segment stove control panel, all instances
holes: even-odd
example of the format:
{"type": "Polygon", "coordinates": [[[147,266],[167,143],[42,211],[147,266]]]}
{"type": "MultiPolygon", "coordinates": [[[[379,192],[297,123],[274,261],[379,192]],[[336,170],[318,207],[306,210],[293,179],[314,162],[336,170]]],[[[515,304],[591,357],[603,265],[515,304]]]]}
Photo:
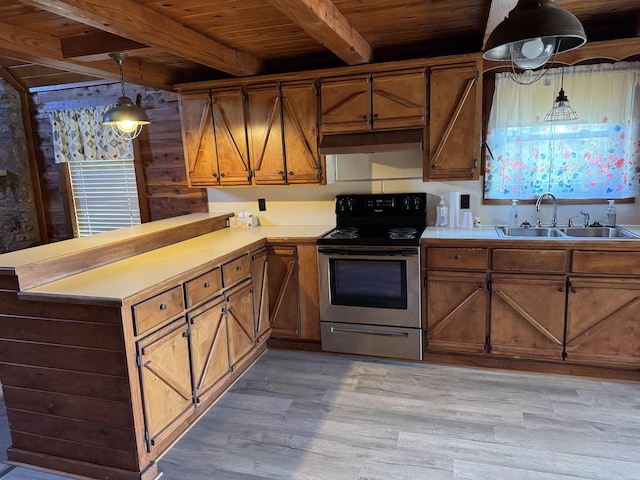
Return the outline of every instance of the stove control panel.
{"type": "Polygon", "coordinates": [[[407,194],[366,194],[338,195],[336,198],[336,214],[339,216],[346,216],[350,217],[357,216],[382,216],[386,217],[393,216],[420,216],[426,214],[426,193],[409,193],[407,194]]]}

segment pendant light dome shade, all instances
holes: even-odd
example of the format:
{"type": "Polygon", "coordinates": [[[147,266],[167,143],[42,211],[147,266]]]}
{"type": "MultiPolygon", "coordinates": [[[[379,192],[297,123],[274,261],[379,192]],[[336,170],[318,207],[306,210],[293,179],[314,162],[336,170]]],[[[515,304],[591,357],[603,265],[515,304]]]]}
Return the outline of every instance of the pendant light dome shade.
{"type": "Polygon", "coordinates": [[[497,25],[487,40],[486,47],[482,57],[487,60],[509,62],[525,70],[534,70],[544,65],[555,54],[572,50],[583,45],[587,39],[583,26],[573,14],[560,8],[554,0],[519,0],[515,7],[501,23],[497,25]]]}
{"type": "Polygon", "coordinates": [[[121,130],[127,133],[131,133],[139,126],[150,124],[150,121],[144,109],[138,107],[129,97],[121,96],[114,107],[105,112],[102,123],[105,125],[115,125],[121,130]]]}
{"type": "Polygon", "coordinates": [[[140,108],[129,98],[125,96],[124,85],[124,78],[122,68],[122,63],[128,56],[123,53],[112,53],[108,55],[115,60],[119,66],[121,81],[122,96],[118,98],[116,105],[104,113],[102,123],[101,124],[111,126],[115,134],[121,138],[128,139],[136,138],[141,132],[144,125],[150,124],[150,121],[144,109],[140,108]]]}

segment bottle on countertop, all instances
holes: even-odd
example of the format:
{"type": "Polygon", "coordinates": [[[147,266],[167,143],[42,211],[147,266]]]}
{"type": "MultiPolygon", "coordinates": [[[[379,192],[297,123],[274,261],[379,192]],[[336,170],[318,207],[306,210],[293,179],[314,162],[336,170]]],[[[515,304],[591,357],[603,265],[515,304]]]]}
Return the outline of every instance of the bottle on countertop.
{"type": "Polygon", "coordinates": [[[437,206],[437,213],[436,226],[447,226],[448,210],[445,204],[443,195],[441,196],[439,202],[437,206]]]}
{"type": "Polygon", "coordinates": [[[605,220],[605,226],[608,227],[615,227],[616,223],[616,219],[617,213],[616,208],[614,202],[614,200],[608,200],[608,206],[606,211],[605,220]]]}
{"type": "Polygon", "coordinates": [[[512,199],[512,204],[509,213],[509,217],[508,226],[511,227],[517,227],[518,225],[518,212],[517,199],[512,199]]]}

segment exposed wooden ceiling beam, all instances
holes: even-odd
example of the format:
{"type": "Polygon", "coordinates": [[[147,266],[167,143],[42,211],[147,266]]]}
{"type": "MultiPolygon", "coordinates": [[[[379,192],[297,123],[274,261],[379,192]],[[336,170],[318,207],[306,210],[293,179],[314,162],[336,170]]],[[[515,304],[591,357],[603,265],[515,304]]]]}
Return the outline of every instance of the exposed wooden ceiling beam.
{"type": "MultiPolygon", "coordinates": [[[[61,45],[58,38],[0,22],[0,56],[20,61],[43,65],[65,71],[73,72],[105,79],[119,81],[120,77],[117,63],[112,60],[89,64],[73,60],[63,58],[61,45]]],[[[125,80],[139,85],[150,86],[167,90],[171,90],[172,86],[168,72],[149,63],[128,61],[123,64],[125,80]]]]}
{"type": "Polygon", "coordinates": [[[60,38],[63,58],[87,62],[108,59],[109,52],[121,52],[125,53],[129,56],[142,53],[146,50],[150,50],[148,46],[130,40],[107,32],[100,31],[94,33],[72,37],[68,37],[60,38]]]}
{"type": "Polygon", "coordinates": [[[130,0],[20,0],[25,4],[30,5],[140,43],[161,49],[169,53],[233,75],[241,76],[258,74],[262,62],[257,58],[219,43],[196,31],[186,27],[182,24],[149,8],[130,0]]]}
{"type": "Polygon", "coordinates": [[[485,27],[482,45],[482,50],[484,51],[486,44],[488,38],[498,24],[502,22],[509,13],[515,6],[518,0],[490,0],[490,6],[487,21],[485,27]]]}
{"type": "Polygon", "coordinates": [[[372,61],[372,48],[364,38],[355,30],[344,16],[330,0],[267,0],[270,4],[277,8],[313,38],[322,44],[349,65],[368,63],[372,61]]]}

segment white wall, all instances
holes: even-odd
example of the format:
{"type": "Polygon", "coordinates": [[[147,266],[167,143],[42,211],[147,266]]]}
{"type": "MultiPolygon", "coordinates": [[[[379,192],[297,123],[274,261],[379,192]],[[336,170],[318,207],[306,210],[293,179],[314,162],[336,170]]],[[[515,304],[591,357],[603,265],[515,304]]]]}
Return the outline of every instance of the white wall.
{"type": "MultiPolygon", "coordinates": [[[[418,151],[373,154],[327,156],[328,176],[334,182],[324,186],[228,187],[217,189],[208,189],[209,211],[245,211],[258,216],[262,225],[335,225],[334,201],[336,194],[367,193],[425,192],[428,196],[428,224],[435,224],[435,208],[440,195],[444,195],[447,204],[450,190],[470,195],[470,208],[474,216],[480,216],[483,225],[507,224],[509,205],[482,205],[482,181],[422,182],[422,152],[418,151]],[[265,198],[267,211],[258,212],[258,198],[265,198]]],[[[558,222],[565,225],[569,216],[578,215],[581,210],[589,212],[592,220],[603,221],[606,208],[606,202],[593,205],[558,205],[558,222]]],[[[617,204],[618,224],[640,224],[640,211],[635,204],[617,204]]],[[[530,223],[535,224],[534,205],[519,205],[519,222],[528,219],[530,223]]],[[[542,223],[549,223],[551,219],[551,206],[546,204],[551,201],[545,199],[541,211],[542,223]]]]}

